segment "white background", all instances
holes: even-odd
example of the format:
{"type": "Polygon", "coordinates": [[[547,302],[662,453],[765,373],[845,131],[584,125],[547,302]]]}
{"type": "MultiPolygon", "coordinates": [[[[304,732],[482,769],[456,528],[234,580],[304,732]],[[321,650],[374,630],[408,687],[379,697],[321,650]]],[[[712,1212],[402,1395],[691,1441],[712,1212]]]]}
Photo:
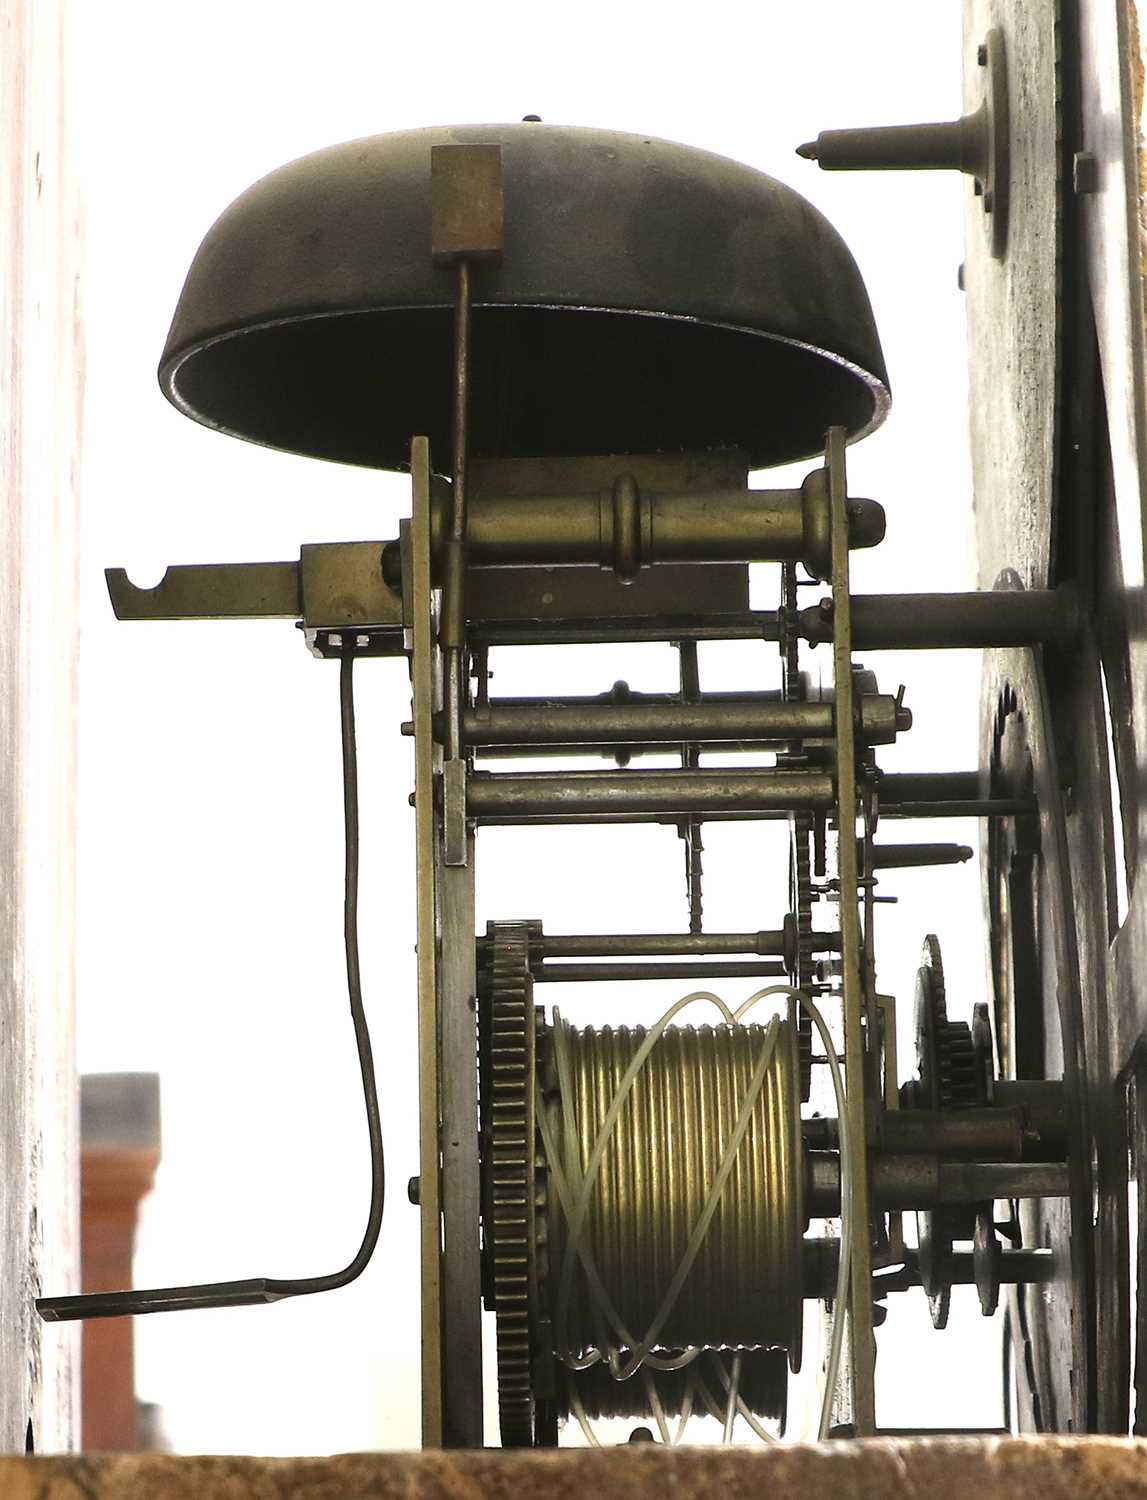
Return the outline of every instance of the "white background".
{"type": "MultiPolygon", "coordinates": [[[[164,1159],[139,1243],[138,1284],[325,1272],[345,1262],[360,1238],[369,1187],[366,1140],[343,985],[337,668],[311,659],[290,623],[115,625],[101,569],[122,564],[141,585],[157,581],[167,563],[297,558],[300,542],[393,535],[409,500],[406,480],[274,454],[197,428],[163,401],[153,375],[184,274],[209,224],[251,181],[295,156],[350,137],[421,125],[541,117],[659,135],[733,156],[790,182],[822,208],[851,246],[870,290],[892,380],[895,409],[884,429],[850,452],[851,490],[886,505],[888,541],[854,561],[858,591],[973,588],[962,296],[957,289],[967,182],[945,175],[827,176],[792,153],[822,128],[954,117],[961,111],[960,6],[905,0],[779,4],[386,5],[199,1],[194,7],[106,1],[75,8],[77,108],[86,189],[88,386],[84,473],[80,880],[80,1063],[83,1070],[159,1070],[163,1083],[164,1159]]],[[[390,1191],[380,1251],[359,1284],[343,1292],[268,1308],[157,1317],[137,1323],[140,1394],[162,1404],[172,1444],[183,1451],[316,1452],[418,1442],[418,1227],[404,1185],[417,1166],[411,743],[396,732],[410,700],[401,662],[358,667],[363,849],[363,971],[380,1075],[390,1191]]],[[[684,924],[680,847],[672,829],[486,833],[481,842],[479,917],[542,917],[553,931],[663,930],[684,924]]],[[[884,1424],[998,1422],[999,1344],[968,1289],[956,1292],[952,1331],[933,1337],[920,1293],[901,1298],[881,1335],[880,1418],[884,1424]]],[[[900,998],[904,1043],[919,948],[926,931],[941,934],[954,1012],[967,1017],[985,987],[977,870],[968,867],[889,875],[901,905],[881,909],[880,984],[900,998]]],[[[888,770],[971,768],[976,763],[978,658],[964,654],[871,657],[887,690],[905,680],[917,726],[882,762],[888,770]]],[[[785,880],[784,834],[733,827],[708,831],[706,923],[723,930],[778,925],[785,880]]],[[[496,691],[600,692],[621,676],[649,691],[673,685],[676,661],[666,647],[496,659],[496,691]]],[[[747,647],[702,652],[704,687],[774,684],[776,651],[747,647]]],[[[975,825],[892,825],[885,837],[976,840],[975,825]]],[[[774,576],[763,570],[758,604],[773,605],[774,576]]]]}

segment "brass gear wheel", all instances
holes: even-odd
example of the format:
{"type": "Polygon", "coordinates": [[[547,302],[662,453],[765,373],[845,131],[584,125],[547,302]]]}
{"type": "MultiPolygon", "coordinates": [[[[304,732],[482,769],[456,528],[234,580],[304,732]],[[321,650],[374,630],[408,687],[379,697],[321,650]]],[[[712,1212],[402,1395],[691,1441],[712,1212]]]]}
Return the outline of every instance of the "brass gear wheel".
{"type": "Polygon", "coordinates": [[[535,1439],[535,1403],[532,1366],[532,1328],[535,1285],[536,1131],[534,1090],[536,1039],[529,957],[530,924],[509,922],[490,924],[488,958],[483,997],[482,1090],[483,1208],[487,1297],[495,1312],[500,1434],[504,1447],[533,1446],[535,1439]]]}
{"type": "MultiPolygon", "coordinates": [[[[906,1087],[904,1102],[911,1106],[945,1110],[972,1107],[979,1101],[978,1063],[970,1025],[948,1019],[942,957],[938,939],[932,934],[926,936],[917,977],[915,1019],[919,1078],[906,1087]]],[[[965,1210],[943,1207],[916,1213],[921,1279],[934,1328],[941,1329],[947,1326],[951,1296],[953,1241],[972,1236],[965,1210]]]]}
{"type": "MultiPolygon", "coordinates": [[[[812,924],[812,866],[811,861],[812,819],[805,815],[796,815],[791,819],[790,842],[790,905],[795,917],[797,941],[794,967],[790,969],[790,976],[795,986],[809,994],[815,994],[815,978],[814,936],[812,924]]],[[[803,1008],[798,1017],[797,1032],[802,1102],[808,1102],[811,1090],[812,1024],[803,1008]]]]}
{"type": "Polygon", "coordinates": [[[938,938],[931,934],[926,937],[917,978],[915,1016],[921,1105],[936,1109],[955,1109],[971,1107],[979,1101],[978,1066],[971,1028],[966,1022],[948,1020],[943,963],[938,938]]]}
{"type": "MultiPolygon", "coordinates": [[[[790,907],[796,923],[797,935],[796,961],[789,974],[795,986],[811,994],[815,978],[812,918],[812,882],[811,847],[813,821],[808,815],[796,815],[790,819],[790,907]]],[[[780,646],[783,668],[783,695],[786,702],[799,702],[805,697],[805,688],[800,675],[798,651],[799,638],[796,564],[787,563],[782,566],[782,599],[778,616],[780,624],[780,646]]],[[[802,1008],[797,1019],[797,1029],[802,1101],[808,1102],[811,1089],[812,1024],[802,1008]]]]}

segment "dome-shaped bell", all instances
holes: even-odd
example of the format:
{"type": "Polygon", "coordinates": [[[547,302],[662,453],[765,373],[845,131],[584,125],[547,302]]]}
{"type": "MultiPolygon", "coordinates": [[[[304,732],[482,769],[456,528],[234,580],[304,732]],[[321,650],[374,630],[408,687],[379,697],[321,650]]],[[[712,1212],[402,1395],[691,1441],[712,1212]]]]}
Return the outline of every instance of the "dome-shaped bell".
{"type": "Polygon", "coordinates": [[[427,434],[439,466],[449,464],[454,276],[431,261],[431,147],[440,143],[490,143],[502,146],[506,247],[500,264],[474,267],[471,454],[482,457],[742,448],[757,467],[819,453],[830,424],[860,436],[881,422],[888,405],[886,373],[869,302],[855,262],[832,226],[794,190],[744,165],[685,146],[601,130],[526,123],[410,131],[367,138],[316,152],[269,174],[232,203],[207,235],[188,273],[160,366],[161,387],[176,406],[204,424],[263,444],[321,458],[384,468],[405,468],[412,434],[427,434]]]}

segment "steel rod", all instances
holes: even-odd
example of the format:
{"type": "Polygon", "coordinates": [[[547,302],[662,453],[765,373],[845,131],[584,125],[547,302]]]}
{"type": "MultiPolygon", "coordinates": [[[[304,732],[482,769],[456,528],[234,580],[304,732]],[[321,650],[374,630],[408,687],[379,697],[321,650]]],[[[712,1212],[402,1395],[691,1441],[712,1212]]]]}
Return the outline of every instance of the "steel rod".
{"type": "Polygon", "coordinates": [[[697,617],[684,608],[679,616],[655,618],[638,616],[613,618],[607,622],[557,619],[548,622],[487,620],[473,622],[470,634],[471,643],[487,646],[562,645],[657,642],[688,640],[755,640],[776,641],[779,636],[776,611],[754,611],[697,617]]]}
{"type": "Polygon", "coordinates": [[[853,640],[858,649],[988,648],[1032,644],[1066,645],[1077,638],[1082,625],[1082,608],[1076,590],[1068,586],[1052,590],[854,596],[852,600],[853,640]]]}
{"type": "MultiPolygon", "coordinates": [[[[784,929],[739,933],[563,935],[543,935],[530,949],[546,959],[604,957],[614,956],[645,957],[702,955],[741,955],[784,956],[791,945],[784,929]]],[[[820,935],[828,940],[830,935],[820,935]]]]}
{"type": "MultiPolygon", "coordinates": [[[[859,595],[852,597],[855,648],[868,651],[887,649],[982,649],[1020,645],[1071,645],[1082,629],[1083,611],[1078,594],[1069,584],[1053,590],[991,591],[960,593],[859,595]]],[[[488,621],[476,625],[476,636],[492,645],[695,639],[779,639],[779,622],[776,610],[734,612],[700,619],[683,612],[679,618],[615,620],[606,623],[577,621],[530,622],[488,621]]],[[[812,645],[828,644],[833,636],[832,610],[821,604],[800,611],[798,633],[812,645]]]]}
{"type": "Polygon", "coordinates": [[[873,846],[871,852],[871,865],[874,870],[908,868],[930,867],[963,863],[972,857],[973,851],[971,847],[952,843],[921,843],[917,844],[882,844],[873,846]]]}
{"type": "Polygon", "coordinates": [[[884,1152],[891,1155],[929,1153],[975,1160],[1018,1161],[1024,1156],[1029,1137],[1026,1127],[1026,1112],[1020,1105],[1008,1108],[989,1107],[955,1110],[901,1109],[885,1111],[881,1121],[881,1141],[884,1152]]]}
{"type": "Polygon", "coordinates": [[[833,800],[833,778],[817,772],[752,768],[739,770],[531,773],[475,773],[468,781],[468,813],[482,823],[517,817],[540,819],[555,816],[602,814],[619,817],[694,813],[705,816],[731,809],[738,812],[776,812],[831,807],[833,800]]]}
{"type": "Polygon", "coordinates": [[[987,788],[978,771],[962,772],[886,773],[880,776],[877,786],[881,803],[941,801],[974,801],[986,795],[987,788]]]}
{"type": "Polygon", "coordinates": [[[440,638],[444,651],[446,675],[445,702],[446,725],[445,752],[447,760],[458,761],[462,754],[462,713],[466,682],[464,670],[468,512],[467,478],[470,365],[471,287],[469,262],[463,257],[458,261],[454,332],[454,359],[452,375],[452,484],[449,505],[449,523],[443,575],[443,605],[440,638]]]}
{"type": "MultiPolygon", "coordinates": [[[[682,701],[681,693],[648,693],[631,689],[626,681],[618,681],[609,691],[594,695],[548,695],[544,698],[505,696],[488,700],[497,708],[532,708],[545,704],[561,709],[576,709],[614,705],[649,705],[663,707],[679,707],[682,701]]],[[[783,705],[785,701],[780,690],[759,690],[755,691],[717,691],[701,693],[695,701],[702,704],[783,705]]]]}
{"type": "MultiPolygon", "coordinates": [[[[949,1204],[969,1204],[1005,1199],[1020,1199],[1067,1196],[1068,1190],[1068,1167],[1064,1162],[964,1161],[946,1159],[935,1153],[897,1154],[871,1154],[868,1173],[873,1201],[882,1210],[927,1209],[949,1204]]],[[[840,1211],[840,1160],[836,1151],[807,1151],[805,1155],[806,1187],[806,1208],[810,1218],[836,1217],[840,1211]]]]}
{"type": "Polygon", "coordinates": [[[494,700],[484,709],[470,711],[464,716],[463,731],[467,743],[475,746],[569,744],[586,741],[602,743],[661,742],[672,744],[695,739],[725,740],[760,739],[783,741],[796,737],[824,737],[832,733],[833,707],[830,703],[684,703],[668,704],[624,703],[571,707],[543,700],[527,706],[504,705],[494,700]]]}
{"type": "MultiPolygon", "coordinates": [[[[1003,1285],[1046,1284],[1056,1278],[1055,1254],[1052,1249],[1005,1249],[1000,1252],[998,1264],[998,1281],[1003,1285]]],[[[974,1255],[967,1251],[955,1251],[952,1256],[951,1277],[953,1285],[976,1285],[974,1255]]]]}
{"type": "Polygon", "coordinates": [[[895,818],[921,819],[999,817],[1010,817],[1029,814],[1037,810],[1034,799],[983,798],[971,801],[942,801],[902,802],[881,806],[882,815],[895,818]]]}
{"type": "Polygon", "coordinates": [[[950,122],[843,129],[821,132],[816,141],[799,146],[797,155],[817,161],[823,170],[836,171],[863,170],[972,170],[972,162],[978,167],[982,151],[983,126],[978,116],[969,116],[950,122]]]}
{"type": "MultiPolygon", "coordinates": [[[[683,741],[752,741],[781,744],[797,739],[828,738],[833,732],[835,709],[831,702],[788,703],[730,695],[725,699],[693,702],[653,703],[621,699],[576,703],[547,699],[508,703],[498,699],[464,713],[463,733],[466,743],[475,746],[520,746],[591,743],[624,745],[646,742],[679,743],[683,741]]],[[[875,743],[888,743],[911,724],[910,714],[889,694],[868,694],[860,700],[860,736],[875,743]]]]}
{"type": "Polygon", "coordinates": [[[881,812],[893,816],[903,817],[1014,816],[1035,811],[1036,805],[1032,798],[993,798],[979,772],[906,773],[882,774],[876,783],[881,812]]]}
{"type": "Polygon", "coordinates": [[[533,976],[535,983],[556,982],[603,982],[649,980],[691,980],[696,979],[762,977],[782,978],[789,973],[787,966],[780,962],[701,961],[690,962],[660,962],[544,963],[535,970],[533,976]]]}
{"type": "Polygon", "coordinates": [[[876,1156],[870,1167],[874,1199],[884,1208],[915,1209],[947,1204],[964,1204],[1002,1199],[1019,1199],[1068,1196],[1068,1165],[1060,1162],[968,1162],[946,1161],[935,1155],[876,1156]]]}
{"type": "MultiPolygon", "coordinates": [[[[803,1239],[803,1296],[820,1300],[833,1297],[839,1242],[835,1237],[808,1236],[803,1239]]],[[[1043,1284],[1057,1279],[1056,1252],[1051,1249],[1005,1249],[1000,1250],[997,1262],[999,1283],[1003,1285],[1043,1284]]],[[[904,1264],[874,1276],[874,1289],[878,1297],[913,1290],[921,1285],[917,1250],[907,1249],[904,1264]]],[[[950,1255],[951,1282],[956,1285],[975,1285],[975,1260],[972,1251],[954,1250],[950,1255]]]]}
{"type": "MultiPolygon", "coordinates": [[[[613,823],[677,825],[679,816],[658,812],[599,812],[496,815],[484,820],[501,826],[558,825],[574,826],[613,823]]],[[[991,816],[1011,816],[1032,811],[1028,802],[987,801],[975,804],[921,804],[882,810],[883,816],[890,818],[934,819],[945,818],[971,818],[991,816]]],[[[705,822],[764,822],[784,820],[789,812],[782,809],[756,809],[741,811],[708,810],[702,815],[705,822]]]]}
{"type": "MultiPolygon", "coordinates": [[[[619,741],[614,743],[583,742],[544,744],[511,744],[475,747],[475,754],[484,761],[529,760],[535,759],[556,760],[601,758],[627,764],[634,758],[649,756],[664,756],[674,753],[674,742],[645,742],[619,741]]],[[[776,739],[762,740],[684,741],[699,754],[719,754],[725,757],[776,752],[784,742],[776,739]]]]}

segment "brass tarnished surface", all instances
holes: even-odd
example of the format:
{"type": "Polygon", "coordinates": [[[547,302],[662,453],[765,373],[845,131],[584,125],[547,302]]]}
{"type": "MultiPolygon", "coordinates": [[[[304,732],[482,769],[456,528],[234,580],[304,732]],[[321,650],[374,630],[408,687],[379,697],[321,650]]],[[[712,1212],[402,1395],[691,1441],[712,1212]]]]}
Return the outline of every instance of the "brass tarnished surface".
{"type": "Polygon", "coordinates": [[[973,1493],[980,1500],[1128,1500],[1147,1496],[1147,1443],[1114,1439],[1094,1439],[873,1441],[747,1448],[676,1449],[647,1444],[594,1451],[507,1453],[498,1450],[348,1455],[331,1458],[269,1459],[222,1457],[127,1456],[0,1459],[0,1491],[7,1500],[355,1500],[559,1500],[582,1500],[586,1494],[608,1495],[613,1500],[673,1493],[699,1500],[756,1500],[765,1493],[773,1500],[833,1494],[844,1500],[953,1500],[973,1493]]]}
{"type": "MultiPolygon", "coordinates": [[[[525,122],[414,130],[359,139],[312,154],[262,178],[225,211],[205,239],[190,269],[165,350],[161,383],[178,407],[208,425],[259,442],[342,461],[405,469],[411,431],[425,433],[440,459],[450,452],[451,285],[430,256],[431,148],[446,145],[502,147],[506,235],[502,263],[475,268],[474,368],[485,372],[472,393],[470,457],[706,449],[740,443],[761,468],[816,453],[830,421],[845,421],[853,438],[882,421],[889,405],[885,371],[866,293],[845,244],[812,206],[791,189],[737,162],[643,135],[525,122]]],[[[477,237],[469,224],[439,248],[492,248],[497,227],[483,211],[477,237]]],[[[482,207],[496,207],[496,184],[488,177],[482,207]]]]}
{"type": "MultiPolygon", "coordinates": [[[[668,1026],[637,1075],[600,1165],[586,1220],[586,1234],[596,1264],[628,1328],[641,1337],[652,1324],[702,1210],[761,1057],[764,1026],[668,1026]]],[[[800,1300],[792,1294],[799,1281],[803,1216],[795,1103],[795,1051],[787,1025],[780,1036],[713,1223],[673,1308],[661,1327],[658,1343],[668,1348],[781,1346],[794,1352],[794,1367],[799,1366],[800,1300]]],[[[577,1141],[577,1179],[583,1179],[609,1110],[646,1033],[643,1026],[565,1027],[572,1097],[562,1099],[565,1130],[558,1137],[577,1141]]],[[[572,1349],[595,1344],[593,1307],[579,1280],[571,1297],[568,1326],[559,1305],[555,1320],[559,1347],[567,1330],[572,1349]]],[[[564,1216],[551,1219],[551,1241],[566,1245],[564,1216]]]]}

